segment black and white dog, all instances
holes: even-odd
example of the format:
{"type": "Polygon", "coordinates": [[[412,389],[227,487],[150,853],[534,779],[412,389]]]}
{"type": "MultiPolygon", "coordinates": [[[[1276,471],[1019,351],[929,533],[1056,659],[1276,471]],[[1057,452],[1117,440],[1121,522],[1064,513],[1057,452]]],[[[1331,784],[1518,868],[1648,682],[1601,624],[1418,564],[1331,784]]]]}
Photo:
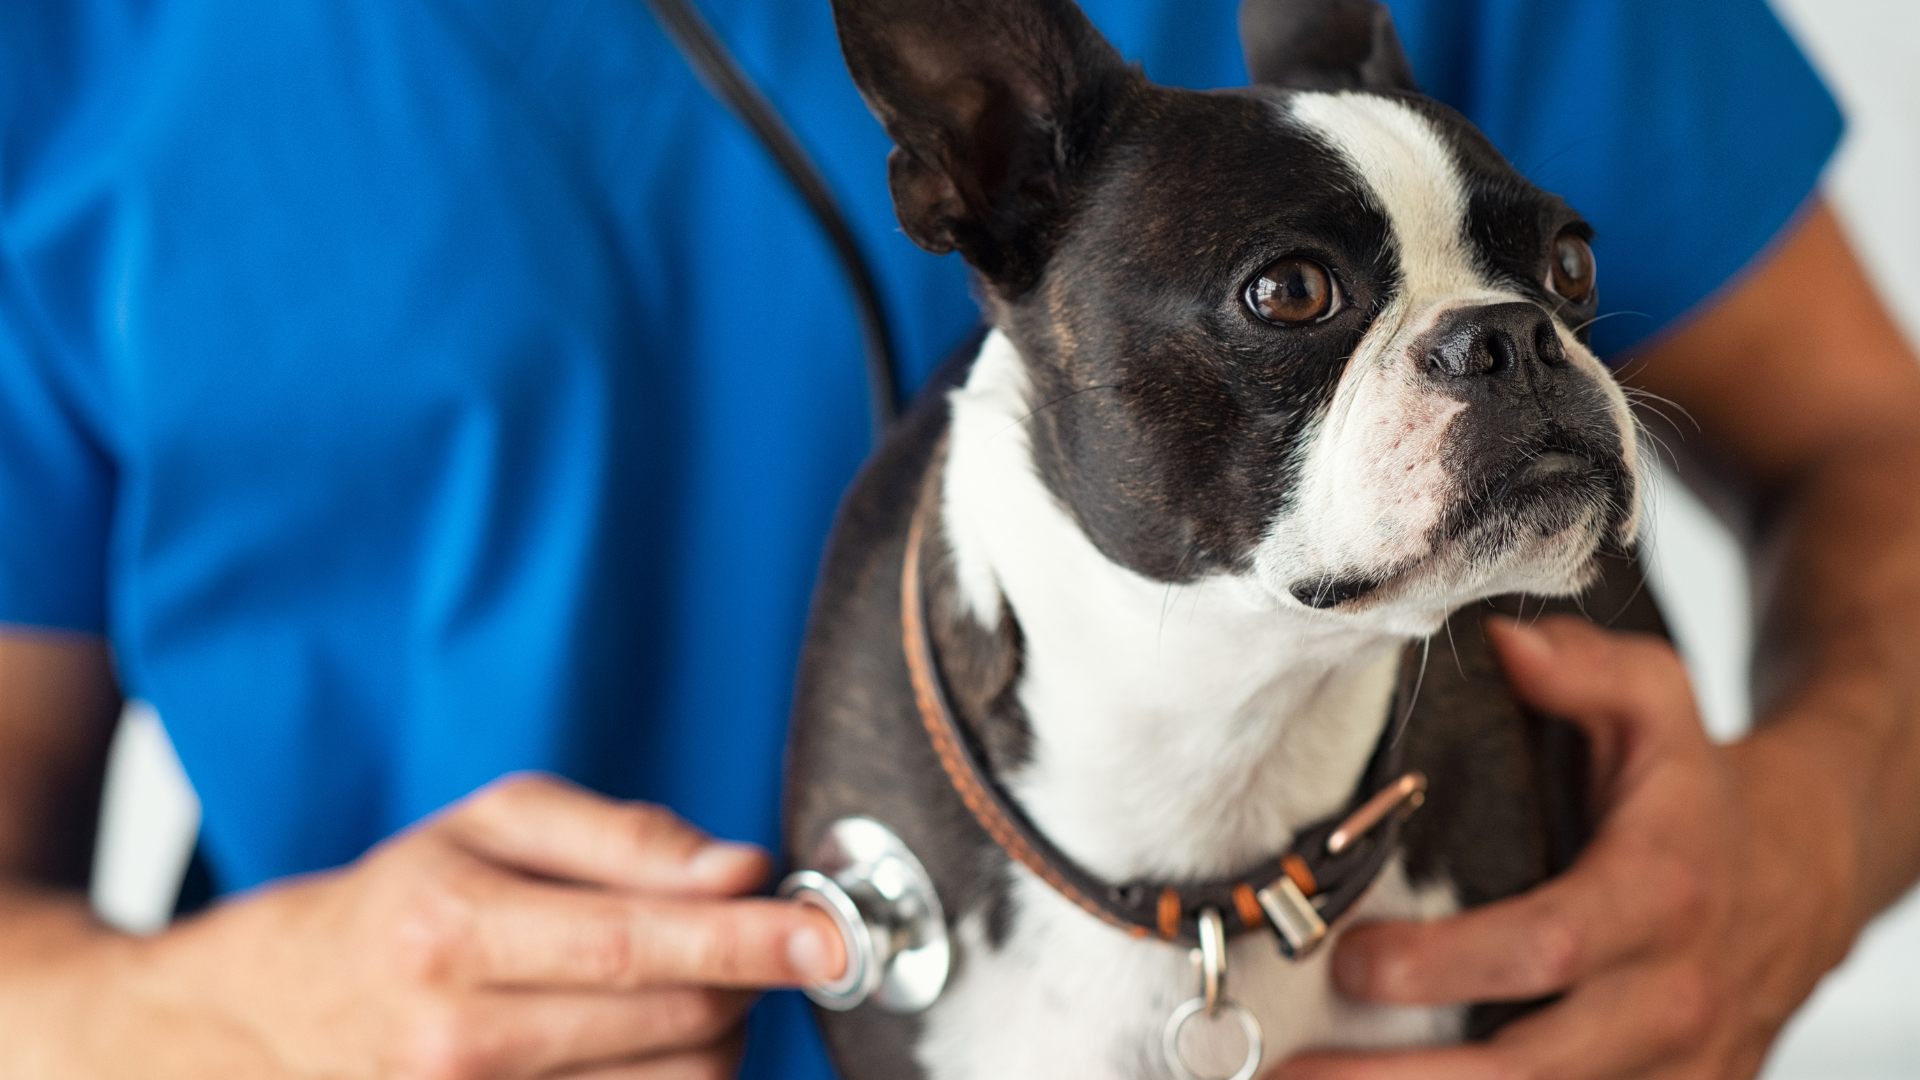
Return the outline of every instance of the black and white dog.
{"type": "MultiPolygon", "coordinates": [[[[1459,620],[1457,656],[1439,631],[1452,611],[1503,593],[1567,597],[1595,583],[1602,551],[1631,544],[1640,514],[1636,427],[1623,392],[1583,342],[1597,299],[1588,227],[1566,204],[1523,179],[1463,117],[1419,94],[1384,8],[1364,0],[1246,0],[1241,29],[1256,87],[1203,94],[1157,86],[1123,61],[1069,0],[834,0],[845,54],[861,91],[898,146],[888,164],[900,223],[924,249],[962,254],[975,270],[992,331],[971,363],[947,373],[863,473],[844,508],[824,569],[803,666],[790,758],[788,846],[805,854],[832,820],[859,815],[885,822],[920,856],[945,902],[955,964],[937,1003],[912,1017],[868,1007],[823,1016],[837,1064],[851,1078],[1167,1077],[1162,1039],[1170,1011],[1196,994],[1192,911],[1159,904],[1164,935],[1126,931],[1048,881],[970,806],[928,732],[902,642],[902,565],[919,567],[929,645],[963,739],[1030,828],[1118,898],[1130,882],[1223,880],[1273,860],[1305,829],[1355,806],[1387,731],[1432,789],[1347,917],[1430,918],[1525,889],[1567,861],[1568,847],[1556,730],[1513,704],[1473,620],[1459,620]],[[1416,699],[1406,685],[1430,634],[1436,651],[1416,699]],[[1405,736],[1389,725],[1397,693],[1414,704],[1405,736]]],[[[1228,945],[1232,998],[1259,1021],[1267,1066],[1306,1046],[1378,1047],[1459,1039],[1498,1019],[1466,1010],[1359,1007],[1332,993],[1323,950],[1284,958],[1272,933],[1239,932],[1228,945]]],[[[1241,904],[1233,929],[1262,922],[1261,907],[1241,904]]]]}

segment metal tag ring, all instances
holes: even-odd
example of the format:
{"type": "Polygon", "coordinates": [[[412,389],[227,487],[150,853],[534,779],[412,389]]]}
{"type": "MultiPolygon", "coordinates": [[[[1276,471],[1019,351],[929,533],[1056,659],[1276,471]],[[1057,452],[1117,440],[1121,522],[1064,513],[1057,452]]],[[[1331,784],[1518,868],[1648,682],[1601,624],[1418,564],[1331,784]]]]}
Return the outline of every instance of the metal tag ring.
{"type": "Polygon", "coordinates": [[[1187,1067],[1179,1049],[1179,1037],[1186,1023],[1194,1016],[1206,1012],[1207,1004],[1203,997],[1195,997],[1177,1007],[1168,1018],[1163,1034],[1163,1051],[1167,1063],[1177,1080],[1252,1080],[1259,1068],[1263,1053],[1262,1029],[1257,1019],[1235,1002],[1223,1000],[1217,1003],[1218,1010],[1232,1016],[1240,1024],[1247,1042],[1247,1058],[1237,1072],[1226,1078],[1200,1077],[1187,1067]]]}

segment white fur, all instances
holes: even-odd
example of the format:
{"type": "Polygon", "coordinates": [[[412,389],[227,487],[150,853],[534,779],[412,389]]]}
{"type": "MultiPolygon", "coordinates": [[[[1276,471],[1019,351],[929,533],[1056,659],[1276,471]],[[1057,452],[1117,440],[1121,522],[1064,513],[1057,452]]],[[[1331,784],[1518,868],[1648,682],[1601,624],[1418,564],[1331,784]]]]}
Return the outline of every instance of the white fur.
{"type": "MultiPolygon", "coordinates": [[[[955,393],[942,511],[964,596],[985,625],[995,625],[1003,596],[1021,624],[1026,652],[1020,695],[1034,732],[1034,761],[1006,782],[1037,826],[1078,863],[1110,880],[1225,875],[1283,848],[1296,828],[1333,811],[1350,792],[1386,720],[1402,639],[1370,629],[1331,626],[1312,612],[1281,606],[1257,582],[1222,576],[1178,587],[1145,578],[1102,557],[1033,470],[1026,428],[1026,372],[1015,346],[998,333],[990,336],[966,386],[955,393]]],[[[964,925],[961,973],[928,1015],[920,1057],[932,1077],[1137,1076],[1143,1063],[1157,1070],[1160,1023],[1197,985],[1184,948],[1131,938],[1091,918],[1021,870],[1016,872],[1014,926],[1006,947],[995,951],[981,938],[977,919],[964,925]]],[[[1311,1044],[1394,1045],[1457,1035],[1457,1010],[1400,1010],[1335,1005],[1322,959],[1296,966],[1281,959],[1272,941],[1253,936],[1234,944],[1230,969],[1233,996],[1263,1021],[1270,1065],[1292,1048],[1311,1044]]],[[[1384,877],[1365,907],[1370,916],[1427,917],[1454,909],[1446,890],[1414,891],[1396,871],[1384,877]]]]}
{"type": "MultiPolygon", "coordinates": [[[[1083,867],[1109,880],[1223,876],[1284,848],[1294,830],[1335,810],[1353,789],[1385,723],[1401,648],[1468,599],[1514,588],[1570,592],[1595,534],[1551,536],[1485,566],[1428,540],[1453,491],[1438,451],[1461,406],[1425,385],[1410,345],[1450,309],[1526,298],[1491,285],[1475,268],[1465,237],[1466,191],[1448,149],[1423,118],[1401,104],[1365,94],[1300,94],[1277,121],[1309,128],[1353,165],[1391,220],[1406,287],[1360,344],[1327,409],[1305,436],[1299,494],[1273,523],[1249,573],[1169,586],[1107,561],[1035,472],[1025,420],[1031,408],[1025,362],[1005,335],[990,335],[965,387],[954,392],[942,511],[963,602],[984,626],[996,626],[1004,601],[1023,630],[1025,672],[1017,690],[1034,734],[1031,764],[1003,780],[1037,826],[1083,867]],[[1312,611],[1287,591],[1306,576],[1360,569],[1402,570],[1401,585],[1359,613],[1312,611]]],[[[1016,866],[1010,936],[998,949],[984,939],[981,911],[962,913],[962,959],[953,982],[927,1016],[919,1060],[938,1079],[1165,1076],[1157,1044],[1166,1015],[1198,987],[1186,950],[1106,927],[1016,866]]],[[[1283,961],[1270,938],[1248,934],[1231,947],[1230,994],[1262,1021],[1269,1067],[1303,1046],[1380,1047],[1458,1038],[1460,1009],[1396,1009],[1343,1003],[1330,991],[1325,951],[1301,965],[1283,961]]],[[[1430,918],[1457,909],[1447,888],[1412,889],[1396,862],[1383,875],[1355,915],[1430,918]]],[[[1563,332],[1568,355],[1613,394],[1630,464],[1637,453],[1625,400],[1593,356],[1563,332]]]]}
{"type": "Polygon", "coordinates": [[[969,594],[976,614],[995,626],[1004,595],[1023,631],[1026,674],[1018,692],[1037,736],[1033,764],[1005,780],[1043,831],[1089,870],[1109,879],[1228,873],[1283,846],[1293,827],[1330,812],[1349,794],[1363,762],[1385,721],[1401,641],[1372,630],[1331,627],[1311,614],[1279,607],[1257,583],[1224,575],[1172,587],[1107,561],[1056,501],[1032,468],[1024,417],[1026,373],[1015,346],[998,332],[989,338],[965,388],[955,392],[944,509],[960,579],[974,589],[995,582],[996,592],[969,594]]]}
{"type": "MultiPolygon", "coordinates": [[[[1024,871],[1015,871],[1014,898],[1019,914],[1010,937],[997,949],[987,943],[978,914],[961,921],[958,940],[966,958],[957,978],[929,1014],[918,1057],[932,1080],[1166,1077],[1159,1042],[1166,1018],[1176,1005],[1196,995],[1197,976],[1184,948],[1130,939],[1087,915],[1024,871]]],[[[1246,934],[1229,945],[1228,996],[1256,1014],[1265,1035],[1263,1068],[1271,1068],[1303,1048],[1333,1046],[1371,1050],[1458,1040],[1461,1010],[1359,1006],[1330,992],[1327,949],[1298,964],[1283,959],[1269,937],[1246,934]]],[[[1397,863],[1390,865],[1355,913],[1360,917],[1437,918],[1456,909],[1442,892],[1411,890],[1397,863]]],[[[1239,1037],[1236,1031],[1208,1049],[1231,1061],[1216,1073],[1226,1076],[1239,1062],[1239,1037]]]]}
{"type": "Polygon", "coordinates": [[[1339,153],[1365,182],[1391,222],[1400,253],[1399,267],[1415,311],[1423,300],[1481,297],[1485,303],[1519,298],[1492,288],[1476,270],[1463,230],[1467,217],[1467,192],[1449,148],[1427,120],[1401,102],[1369,93],[1297,94],[1288,100],[1285,113],[1339,153]]]}
{"type": "MultiPolygon", "coordinates": [[[[1471,256],[1465,232],[1468,194],[1452,154],[1427,120],[1401,102],[1365,93],[1295,94],[1276,121],[1306,128],[1348,162],[1388,217],[1400,255],[1403,287],[1357,347],[1328,410],[1303,440],[1301,483],[1290,512],[1278,518],[1256,558],[1257,572],[1278,595],[1298,581],[1379,572],[1398,575],[1398,581],[1362,612],[1340,616],[1411,636],[1428,634],[1464,599],[1502,590],[1562,595],[1578,590],[1600,520],[1532,543],[1488,563],[1461,549],[1433,550],[1431,536],[1454,491],[1439,454],[1461,404],[1434,391],[1423,376],[1426,357],[1413,348],[1444,314],[1463,307],[1530,300],[1485,278],[1471,256]]],[[[1628,470],[1641,469],[1634,425],[1624,394],[1597,358],[1562,327],[1559,336],[1572,364],[1602,387],[1612,405],[1628,470]]],[[[1631,541],[1640,517],[1637,497],[1620,540],[1631,541]]]]}

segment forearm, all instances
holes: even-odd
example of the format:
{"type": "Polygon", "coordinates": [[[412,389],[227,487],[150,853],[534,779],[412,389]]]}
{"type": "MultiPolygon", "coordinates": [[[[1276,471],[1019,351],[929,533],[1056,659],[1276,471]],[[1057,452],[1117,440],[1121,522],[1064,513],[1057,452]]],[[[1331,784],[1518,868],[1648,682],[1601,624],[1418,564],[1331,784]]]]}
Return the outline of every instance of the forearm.
{"type": "Polygon", "coordinates": [[[0,884],[0,1074],[13,1079],[82,1075],[83,1063],[72,1055],[95,1038],[87,1026],[112,1011],[108,1002],[101,1000],[98,991],[109,984],[97,976],[106,967],[119,961],[131,939],[110,930],[93,916],[83,894],[34,887],[17,881],[0,884]]]}
{"type": "Polygon", "coordinates": [[[105,975],[133,955],[135,939],[113,932],[92,915],[85,893],[107,750],[120,702],[107,645],[98,638],[0,628],[0,1077],[25,1078],[101,1075],[101,1070],[75,1055],[100,1040],[100,1027],[118,1006],[108,995],[118,984],[105,975]]]}
{"type": "MultiPolygon", "coordinates": [[[[118,933],[94,918],[83,896],[9,884],[0,888],[0,1075],[12,1080],[64,1080],[68,1078],[277,1077],[304,1074],[276,1055],[240,1009],[229,1007],[231,985],[267,955],[261,942],[245,953],[220,953],[179,941],[180,928],[149,939],[118,933]]],[[[183,933],[206,935],[197,927],[183,933]]]]}
{"type": "Polygon", "coordinates": [[[1915,731],[1920,695],[1920,365],[1874,293],[1831,210],[1817,205],[1771,259],[1711,311],[1647,354],[1637,376],[1644,386],[1683,409],[1698,425],[1700,435],[1756,495],[1758,647],[1754,663],[1757,734],[1733,749],[1749,811],[1787,864],[1825,904],[1821,933],[1845,928],[1846,940],[1920,873],[1920,742],[1915,731]]]}
{"type": "MultiPolygon", "coordinates": [[[[118,936],[93,916],[84,894],[51,889],[16,881],[0,881],[0,995],[11,993],[26,973],[49,964],[56,964],[118,936]]],[[[0,1022],[4,1022],[4,1010],[0,1010],[0,1022]]]]}
{"type": "Polygon", "coordinates": [[[1920,431],[1889,423],[1841,439],[1793,481],[1762,537],[1759,646],[1755,658],[1757,732],[1741,754],[1781,790],[1773,796],[1799,812],[1832,814],[1826,844],[1850,890],[1850,924],[1854,929],[1898,897],[1920,874],[1920,661],[1920,441],[1920,431]]]}

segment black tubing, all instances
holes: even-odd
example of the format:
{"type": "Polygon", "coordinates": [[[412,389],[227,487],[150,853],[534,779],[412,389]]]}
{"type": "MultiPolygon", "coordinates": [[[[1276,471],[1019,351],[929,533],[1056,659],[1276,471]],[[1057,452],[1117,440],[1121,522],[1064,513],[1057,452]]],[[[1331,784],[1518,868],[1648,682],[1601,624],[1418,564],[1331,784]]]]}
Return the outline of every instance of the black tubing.
{"type": "Polygon", "coordinates": [[[704,85],[755,134],[808,205],[830,241],[853,290],[859,312],[865,357],[873,437],[877,447],[899,415],[898,370],[885,315],[871,270],[829,187],[810,157],[764,94],[749,78],[690,0],[643,0],[704,85]]]}

